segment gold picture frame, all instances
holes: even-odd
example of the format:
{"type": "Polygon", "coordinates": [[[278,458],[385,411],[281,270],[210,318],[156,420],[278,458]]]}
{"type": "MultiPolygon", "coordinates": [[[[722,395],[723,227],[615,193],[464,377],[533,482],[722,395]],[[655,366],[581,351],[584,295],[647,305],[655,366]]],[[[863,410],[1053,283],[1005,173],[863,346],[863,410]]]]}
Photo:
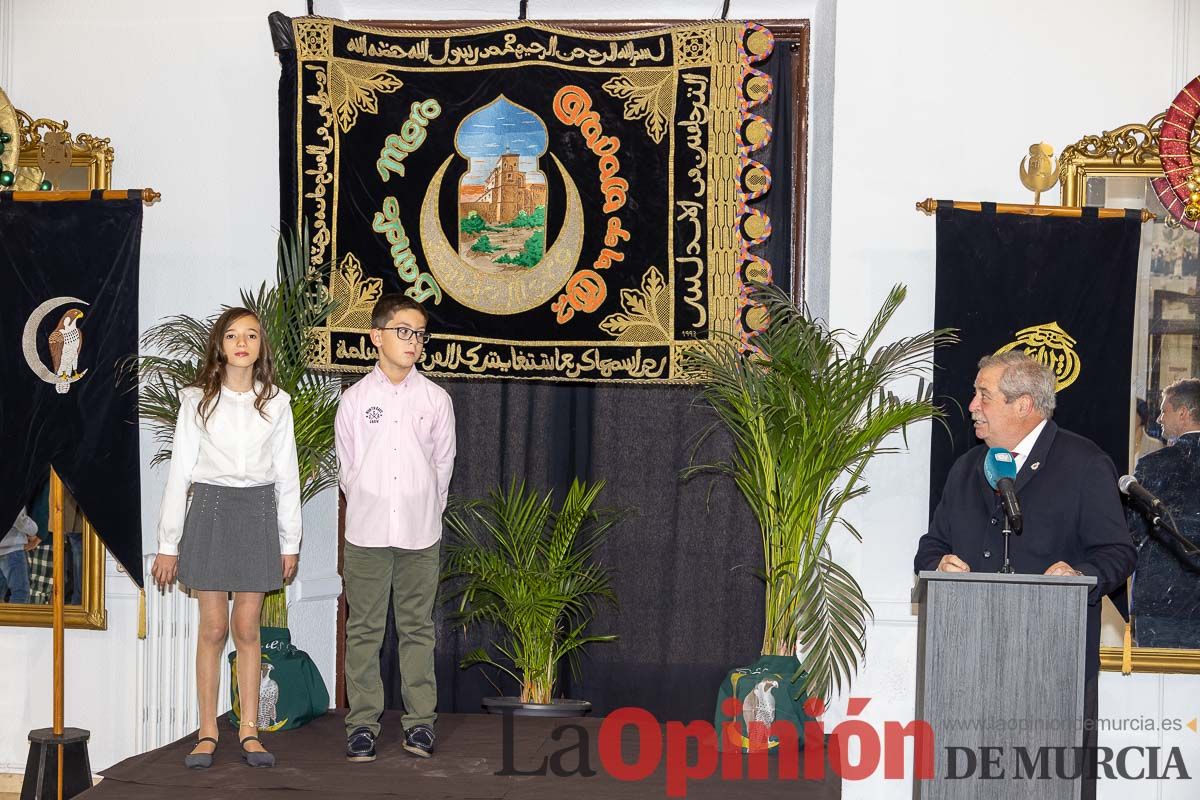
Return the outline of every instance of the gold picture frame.
{"type": "MultiPolygon", "coordinates": [[[[107,626],[107,616],[105,604],[105,572],[106,552],[102,542],[89,521],[85,517],[82,522],[82,556],[81,596],[79,604],[64,604],[64,624],[66,628],[105,630],[107,626]]],[[[48,604],[30,604],[0,603],[0,625],[35,627],[53,627],[53,606],[48,604]]],[[[62,484],[57,474],[51,469],[49,481],[62,484]]],[[[66,488],[61,487],[62,494],[68,494],[66,488]]],[[[64,544],[64,551],[69,551],[69,547],[64,544]]]]}
{"type": "Polygon", "coordinates": [[[66,158],[66,162],[60,172],[56,173],[53,188],[57,190],[111,189],[111,175],[114,152],[110,140],[85,133],[75,135],[70,133],[67,121],[59,122],[44,118],[34,119],[18,109],[16,113],[19,129],[20,150],[17,161],[15,190],[35,191],[47,175],[47,168],[53,169],[52,162],[66,158]]]}
{"type": "MultiPolygon", "coordinates": [[[[37,190],[49,171],[56,179],[55,189],[110,189],[114,152],[109,139],[86,134],[71,134],[66,123],[43,118],[36,119],[8,104],[7,97],[0,93],[0,112],[0,119],[16,120],[18,135],[13,143],[19,145],[14,171],[16,178],[13,190],[37,190]]],[[[67,628],[104,630],[107,626],[105,599],[105,547],[88,520],[82,518],[82,545],[80,603],[64,605],[64,621],[67,628]]],[[[38,627],[53,627],[53,607],[47,604],[0,603],[0,625],[38,627]]],[[[49,481],[62,484],[57,475],[50,469],[49,481]]]]}
{"type": "MultiPolygon", "coordinates": [[[[1104,206],[1150,208],[1159,218],[1143,228],[1143,236],[1179,240],[1183,237],[1196,237],[1195,233],[1182,228],[1163,208],[1149,185],[1149,179],[1163,177],[1160,158],[1159,137],[1165,114],[1159,114],[1144,124],[1127,124],[1097,135],[1086,136],[1061,151],[1058,167],[1062,206],[1104,206]],[[1144,195],[1138,199],[1138,180],[1145,185],[1144,195]],[[1123,195],[1114,200],[1111,181],[1123,195]]],[[[1145,379],[1147,399],[1156,403],[1157,397],[1149,397],[1151,391],[1161,388],[1156,377],[1158,367],[1152,354],[1154,337],[1150,330],[1151,308],[1161,306],[1160,290],[1151,285],[1147,253],[1153,254],[1156,242],[1144,242],[1139,263],[1139,285],[1138,308],[1135,314],[1135,357],[1143,375],[1135,374],[1135,387],[1145,379]]],[[[1130,666],[1133,672],[1200,674],[1200,645],[1195,649],[1132,647],[1130,666]]],[[[1124,647],[1102,646],[1100,650],[1101,669],[1124,672],[1124,647]]],[[[1190,144],[1194,163],[1200,164],[1200,136],[1194,132],[1190,144]]],[[[1131,466],[1135,447],[1141,443],[1131,442],[1131,466]]]]}

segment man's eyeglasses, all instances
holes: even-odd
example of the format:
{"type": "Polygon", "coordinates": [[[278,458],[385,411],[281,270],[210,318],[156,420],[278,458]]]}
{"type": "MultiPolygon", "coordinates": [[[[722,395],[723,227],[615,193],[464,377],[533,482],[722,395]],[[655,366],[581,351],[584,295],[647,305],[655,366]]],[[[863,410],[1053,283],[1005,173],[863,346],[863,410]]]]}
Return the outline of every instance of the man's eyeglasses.
{"type": "Polygon", "coordinates": [[[432,336],[431,334],[425,331],[416,331],[407,327],[399,326],[397,327],[384,327],[379,329],[386,331],[395,331],[397,337],[402,341],[408,341],[416,337],[417,341],[422,344],[428,343],[432,336]]]}

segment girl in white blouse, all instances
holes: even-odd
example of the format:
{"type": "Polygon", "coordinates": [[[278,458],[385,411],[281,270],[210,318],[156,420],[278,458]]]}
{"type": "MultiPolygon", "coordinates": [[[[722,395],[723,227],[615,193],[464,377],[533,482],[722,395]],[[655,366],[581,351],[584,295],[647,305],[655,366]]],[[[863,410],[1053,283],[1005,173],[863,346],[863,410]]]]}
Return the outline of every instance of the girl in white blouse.
{"type": "Polygon", "coordinates": [[[196,676],[200,719],[199,742],[184,762],[189,768],[211,767],[219,733],[216,713],[221,653],[230,627],[236,644],[241,717],[239,735],[243,759],[252,766],[274,766],[274,758],[257,738],[260,674],[260,614],[265,592],[277,589],[296,574],[301,535],[300,488],[290,397],[274,384],[274,360],[257,316],[246,308],[230,308],[220,315],[210,333],[205,358],[193,384],[182,389],[169,473],[158,526],[158,553],[150,573],[163,590],[178,579],[198,596],[200,616],[196,656],[196,676]],[[233,594],[232,615],[227,600],[233,594]]]}

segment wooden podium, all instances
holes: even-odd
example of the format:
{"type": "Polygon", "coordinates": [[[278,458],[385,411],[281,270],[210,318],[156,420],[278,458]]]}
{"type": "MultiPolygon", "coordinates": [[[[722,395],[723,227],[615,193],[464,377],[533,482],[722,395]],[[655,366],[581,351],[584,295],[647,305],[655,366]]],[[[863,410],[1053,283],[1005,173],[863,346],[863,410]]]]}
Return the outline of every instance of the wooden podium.
{"type": "Polygon", "coordinates": [[[1083,734],[1087,595],[1096,578],[986,573],[953,573],[921,571],[912,598],[919,608],[916,716],[932,725],[935,747],[933,780],[913,780],[916,800],[1077,800],[1081,788],[1080,763],[1083,734]]]}

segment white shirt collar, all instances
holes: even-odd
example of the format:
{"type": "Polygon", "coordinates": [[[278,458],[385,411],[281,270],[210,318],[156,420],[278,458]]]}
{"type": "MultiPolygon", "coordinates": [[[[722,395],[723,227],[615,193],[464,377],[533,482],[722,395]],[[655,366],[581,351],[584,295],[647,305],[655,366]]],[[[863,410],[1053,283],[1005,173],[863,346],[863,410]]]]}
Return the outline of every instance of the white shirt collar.
{"type": "Polygon", "coordinates": [[[393,383],[384,372],[378,361],[370,374],[374,375],[379,384],[384,387],[397,389],[411,383],[416,384],[421,378],[419,371],[415,365],[400,383],[393,383]]]}
{"type": "Polygon", "coordinates": [[[1024,465],[1037,440],[1048,422],[1044,418],[1031,432],[1024,437],[1013,450],[1016,454],[1015,463],[1018,473],[1024,465]]]}

